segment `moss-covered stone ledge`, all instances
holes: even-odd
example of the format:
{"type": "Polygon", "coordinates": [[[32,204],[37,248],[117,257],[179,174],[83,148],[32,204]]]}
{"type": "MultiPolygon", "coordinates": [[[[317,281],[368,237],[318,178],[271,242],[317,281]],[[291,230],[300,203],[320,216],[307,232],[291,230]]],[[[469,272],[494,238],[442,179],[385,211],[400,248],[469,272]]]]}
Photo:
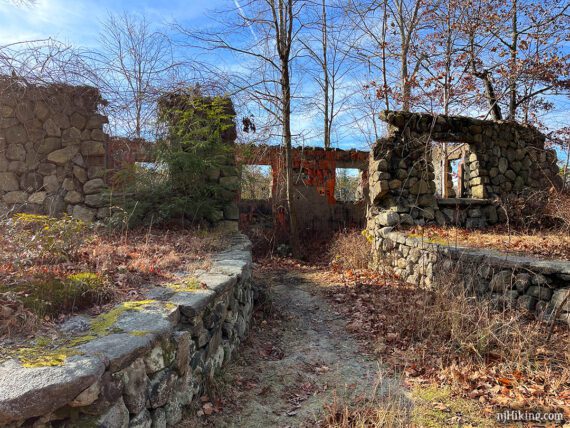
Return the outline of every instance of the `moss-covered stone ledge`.
{"type": "Polygon", "coordinates": [[[67,336],[55,345],[35,343],[32,347],[20,350],[15,358],[0,364],[0,426],[69,427],[87,426],[110,427],[154,427],[175,426],[182,419],[183,409],[191,405],[194,399],[200,396],[206,383],[233,355],[248,331],[253,305],[251,243],[244,235],[234,234],[228,249],[214,256],[211,268],[207,271],[180,275],[180,280],[170,285],[149,290],[146,300],[121,303],[108,312],[94,318],[76,317],[62,327],[67,336]]]}
{"type": "Polygon", "coordinates": [[[496,304],[533,312],[547,319],[556,316],[570,325],[570,298],[565,297],[570,294],[570,261],[547,260],[504,253],[495,250],[474,248],[433,241],[426,238],[410,235],[390,227],[378,228],[372,236],[373,250],[373,266],[379,270],[386,270],[411,284],[426,288],[437,286],[437,282],[451,273],[458,273],[465,287],[476,295],[493,299],[496,304]]]}

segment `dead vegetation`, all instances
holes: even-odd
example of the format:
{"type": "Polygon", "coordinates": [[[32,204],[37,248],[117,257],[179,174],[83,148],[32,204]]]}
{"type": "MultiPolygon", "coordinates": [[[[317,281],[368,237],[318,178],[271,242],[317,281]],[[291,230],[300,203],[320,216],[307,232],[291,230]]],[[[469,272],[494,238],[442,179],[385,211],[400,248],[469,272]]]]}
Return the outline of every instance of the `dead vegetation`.
{"type": "MultiPolygon", "coordinates": [[[[566,418],[570,418],[570,332],[564,324],[554,324],[553,333],[549,338],[549,325],[528,314],[496,307],[489,301],[476,299],[459,286],[460,282],[455,273],[439,277],[435,290],[423,290],[364,269],[355,269],[354,266],[365,262],[364,258],[357,263],[350,261],[347,265],[333,264],[332,269],[323,263],[319,267],[299,266],[299,268],[312,270],[319,281],[330,284],[327,292],[331,300],[337,304],[337,309],[348,321],[347,330],[360,339],[365,349],[373,350],[380,362],[387,366],[390,372],[401,375],[413,395],[427,390],[448,391],[446,397],[429,401],[428,407],[440,406],[439,413],[428,415],[431,422],[419,423],[429,412],[412,413],[412,420],[419,426],[457,425],[457,415],[461,410],[450,413],[453,408],[466,408],[460,419],[463,423],[475,420],[473,415],[482,414],[488,422],[499,409],[530,409],[544,411],[564,411],[566,418]]],[[[327,410],[327,427],[399,426],[383,422],[390,412],[383,411],[387,406],[398,407],[395,403],[365,403],[344,407],[339,403],[332,403],[327,410]]],[[[362,243],[356,235],[349,239],[342,238],[342,242],[353,241],[358,248],[362,243]]],[[[343,253],[356,254],[360,249],[341,246],[343,253]]],[[[333,242],[331,253],[333,263],[339,246],[333,242]]],[[[411,416],[400,412],[400,421],[411,416]]]]}
{"type": "Polygon", "coordinates": [[[436,243],[454,246],[455,245],[491,249],[528,256],[534,256],[555,259],[570,260],[570,235],[559,231],[540,230],[532,232],[527,232],[510,229],[503,225],[485,229],[470,230],[456,227],[442,227],[431,225],[422,227],[418,226],[411,228],[409,232],[414,235],[436,243]]]}
{"type": "Polygon", "coordinates": [[[48,328],[80,311],[96,314],[104,310],[107,305],[120,301],[137,299],[146,287],[167,282],[173,279],[176,272],[193,270],[206,267],[209,262],[208,254],[221,248],[222,237],[216,233],[205,233],[195,230],[169,230],[141,229],[119,232],[103,227],[90,226],[67,217],[56,219],[35,215],[23,214],[0,222],[0,337],[33,333],[39,329],[48,328]]]}
{"type": "Polygon", "coordinates": [[[518,195],[510,195],[504,198],[500,202],[500,209],[506,218],[507,227],[528,234],[538,230],[543,231],[560,232],[566,235],[570,233],[570,191],[550,189],[549,191],[545,190],[533,191],[528,190],[518,195]]]}

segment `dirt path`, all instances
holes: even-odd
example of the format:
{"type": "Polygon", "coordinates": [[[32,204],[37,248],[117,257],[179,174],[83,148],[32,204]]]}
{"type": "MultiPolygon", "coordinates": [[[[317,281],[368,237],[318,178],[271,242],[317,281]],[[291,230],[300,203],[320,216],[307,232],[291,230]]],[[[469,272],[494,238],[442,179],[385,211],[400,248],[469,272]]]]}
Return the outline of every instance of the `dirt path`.
{"type": "MultiPolygon", "coordinates": [[[[208,416],[197,416],[186,421],[186,426],[247,427],[296,427],[313,426],[322,418],[323,406],[337,397],[344,402],[371,396],[377,385],[379,368],[375,359],[362,353],[356,341],[345,330],[345,321],[333,309],[322,295],[319,284],[312,282],[309,276],[301,272],[274,271],[258,279],[267,290],[271,308],[266,315],[255,320],[249,338],[241,347],[239,357],[228,366],[218,384],[217,394],[221,401],[214,406],[220,411],[208,416]]],[[[389,380],[383,379],[379,394],[389,380]]]]}

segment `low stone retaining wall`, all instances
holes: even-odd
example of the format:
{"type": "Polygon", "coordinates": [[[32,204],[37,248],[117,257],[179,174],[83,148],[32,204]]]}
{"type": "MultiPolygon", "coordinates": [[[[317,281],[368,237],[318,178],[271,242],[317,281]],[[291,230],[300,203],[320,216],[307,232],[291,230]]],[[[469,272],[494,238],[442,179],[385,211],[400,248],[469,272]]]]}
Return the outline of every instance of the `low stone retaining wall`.
{"type": "Polygon", "coordinates": [[[559,318],[570,323],[570,298],[565,298],[570,292],[570,262],[545,260],[502,253],[493,250],[472,248],[434,243],[420,237],[409,236],[390,227],[378,229],[373,242],[374,266],[379,270],[386,269],[407,282],[425,288],[436,286],[436,281],[452,272],[460,273],[464,286],[478,296],[492,298],[496,303],[533,312],[542,317],[549,318],[558,313],[559,318]]]}
{"type": "Polygon", "coordinates": [[[179,282],[168,286],[155,288],[148,293],[148,300],[120,304],[109,312],[94,318],[76,317],[62,326],[67,335],[65,343],[52,350],[32,349],[22,350],[21,355],[0,365],[0,427],[39,426],[157,427],[176,426],[182,418],[184,409],[200,396],[207,382],[234,354],[238,346],[247,334],[253,307],[251,244],[243,235],[233,235],[229,249],[215,256],[212,268],[207,272],[197,272],[198,276],[181,276],[179,282]]]}

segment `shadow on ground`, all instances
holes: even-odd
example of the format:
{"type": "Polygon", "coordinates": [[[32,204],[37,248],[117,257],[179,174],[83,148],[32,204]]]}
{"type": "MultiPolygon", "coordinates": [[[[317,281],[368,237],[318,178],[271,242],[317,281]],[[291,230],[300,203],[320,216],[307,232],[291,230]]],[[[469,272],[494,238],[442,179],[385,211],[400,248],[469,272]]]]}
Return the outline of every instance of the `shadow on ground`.
{"type": "Polygon", "coordinates": [[[267,300],[258,310],[248,339],[241,347],[237,359],[228,365],[221,376],[215,380],[211,393],[214,411],[211,415],[197,415],[186,420],[183,426],[248,427],[299,427],[319,425],[322,421],[324,407],[336,400],[345,403],[358,402],[376,393],[381,395],[385,389],[401,388],[397,382],[384,376],[375,358],[362,352],[355,338],[345,331],[346,322],[322,296],[322,285],[312,281],[306,274],[296,271],[274,270],[258,272],[256,282],[266,294],[267,300]]]}

